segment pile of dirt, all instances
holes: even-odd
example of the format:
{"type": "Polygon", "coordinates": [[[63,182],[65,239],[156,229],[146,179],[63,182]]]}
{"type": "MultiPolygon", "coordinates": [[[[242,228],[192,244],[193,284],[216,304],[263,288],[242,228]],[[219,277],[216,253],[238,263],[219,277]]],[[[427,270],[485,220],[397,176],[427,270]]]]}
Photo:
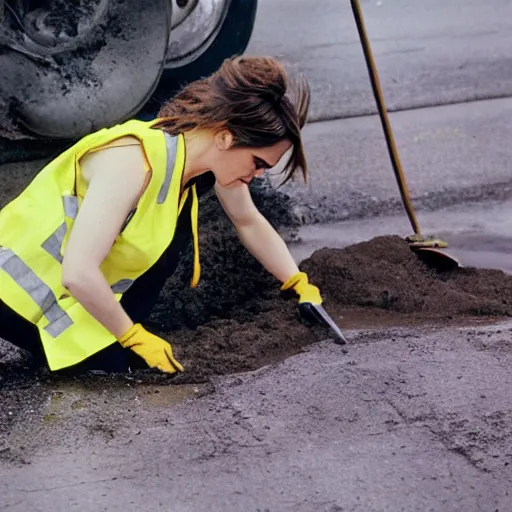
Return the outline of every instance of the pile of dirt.
{"type": "Polygon", "coordinates": [[[338,307],[342,306],[349,307],[377,308],[398,314],[414,314],[427,320],[440,320],[453,318],[457,316],[510,316],[512,312],[512,278],[501,271],[488,269],[461,268],[447,272],[437,272],[424,265],[403,239],[397,236],[383,236],[342,249],[323,248],[301,264],[301,268],[310,274],[325,296],[327,306],[338,307]]]}
{"type": "MultiPolygon", "coordinates": [[[[312,282],[320,287],[326,309],[342,328],[346,325],[342,318],[349,318],[351,327],[377,327],[381,325],[463,325],[492,322],[512,315],[512,277],[496,270],[478,269],[458,269],[450,272],[438,273],[430,269],[417,258],[404,240],[397,236],[383,236],[342,249],[325,248],[315,252],[311,257],[301,263],[300,268],[308,273],[312,282]]],[[[178,382],[200,381],[211,375],[252,369],[298,351],[303,347],[328,335],[324,329],[310,327],[300,322],[296,312],[296,298],[284,298],[276,289],[275,283],[262,272],[262,285],[245,290],[243,275],[249,267],[240,265],[238,283],[233,283],[233,275],[222,281],[222,270],[216,269],[218,282],[232,284],[197,298],[193,308],[209,318],[205,324],[195,330],[183,328],[165,334],[173,341],[178,355],[190,371],[180,376],[178,382]],[[214,317],[219,304],[223,307],[220,320],[214,317]]],[[[238,249],[232,250],[239,255],[241,263],[245,263],[243,252],[238,249]]],[[[257,274],[249,270],[253,285],[257,274]]],[[[167,306],[171,303],[171,293],[165,299],[167,306]]],[[[180,312],[179,304],[174,303],[175,310],[180,312]]]]}

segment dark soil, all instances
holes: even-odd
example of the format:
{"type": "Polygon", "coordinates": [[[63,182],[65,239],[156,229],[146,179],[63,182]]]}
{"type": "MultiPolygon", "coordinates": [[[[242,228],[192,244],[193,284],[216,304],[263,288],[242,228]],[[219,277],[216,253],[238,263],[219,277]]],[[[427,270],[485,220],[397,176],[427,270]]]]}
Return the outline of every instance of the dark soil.
{"type": "MultiPolygon", "coordinates": [[[[384,236],[343,249],[326,248],[318,251],[299,265],[322,291],[325,308],[342,328],[347,326],[342,317],[347,317],[350,328],[428,324],[437,326],[481,324],[512,316],[512,277],[496,270],[478,269],[458,269],[454,271],[438,273],[421,262],[404,240],[397,236],[384,236]]],[[[290,354],[315,341],[328,336],[328,331],[318,329],[314,330],[299,321],[296,312],[296,298],[286,298],[278,293],[276,282],[236,245],[236,240],[230,240],[231,250],[225,254],[229,264],[223,268],[212,264],[215,280],[204,282],[202,293],[187,298],[188,292],[175,284],[155,311],[154,318],[162,317],[162,327],[169,325],[170,311],[178,311],[175,321],[185,314],[189,320],[179,319],[180,325],[203,325],[195,330],[183,329],[168,333],[176,348],[176,353],[191,371],[178,377],[180,382],[203,378],[215,374],[254,369],[283,355],[290,354]]]]}
{"type": "Polygon", "coordinates": [[[397,236],[384,236],[340,250],[325,248],[315,252],[312,256],[301,264],[302,269],[309,273],[325,295],[327,307],[350,307],[377,308],[398,314],[415,314],[425,319],[442,321],[461,316],[510,316],[512,312],[512,277],[496,270],[470,268],[438,273],[424,265],[412,251],[404,240],[397,236]]]}

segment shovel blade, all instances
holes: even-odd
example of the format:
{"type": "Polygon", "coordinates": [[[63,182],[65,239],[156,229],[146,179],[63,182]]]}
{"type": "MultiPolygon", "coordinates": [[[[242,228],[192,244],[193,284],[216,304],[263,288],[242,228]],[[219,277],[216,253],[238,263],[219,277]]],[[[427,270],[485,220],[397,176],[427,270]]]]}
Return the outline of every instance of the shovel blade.
{"type": "Polygon", "coordinates": [[[414,253],[418,256],[421,261],[429,267],[436,270],[438,272],[445,272],[454,270],[463,266],[461,264],[453,255],[448,254],[444,249],[429,247],[411,247],[414,253]]]}
{"type": "Polygon", "coordinates": [[[330,316],[325,310],[322,305],[313,304],[308,302],[299,303],[299,311],[304,318],[310,321],[326,327],[335,335],[334,340],[337,344],[345,345],[347,342],[343,334],[340,329],[330,316]]]}

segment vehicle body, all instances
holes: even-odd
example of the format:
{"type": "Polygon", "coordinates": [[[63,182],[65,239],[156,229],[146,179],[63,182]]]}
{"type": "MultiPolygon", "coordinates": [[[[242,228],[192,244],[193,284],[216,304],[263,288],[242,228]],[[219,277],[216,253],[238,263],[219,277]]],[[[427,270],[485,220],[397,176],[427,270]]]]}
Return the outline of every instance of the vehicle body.
{"type": "Polygon", "coordinates": [[[52,141],[74,140],[92,131],[121,122],[131,117],[150,117],[155,115],[161,103],[167,100],[182,86],[216,70],[225,58],[243,53],[251,37],[258,0],[0,0],[0,138],[21,141],[26,139],[52,141]]]}

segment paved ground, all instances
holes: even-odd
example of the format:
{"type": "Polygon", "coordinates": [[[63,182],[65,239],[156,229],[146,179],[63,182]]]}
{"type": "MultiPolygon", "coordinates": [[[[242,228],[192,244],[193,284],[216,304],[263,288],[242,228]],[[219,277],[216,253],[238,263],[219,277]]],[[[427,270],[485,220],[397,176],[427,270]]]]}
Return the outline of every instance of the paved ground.
{"type": "MultiPolygon", "coordinates": [[[[127,381],[126,385],[103,389],[81,383],[58,383],[40,389],[31,403],[20,404],[9,440],[0,449],[0,511],[134,510],[292,512],[391,511],[511,511],[512,436],[510,323],[501,326],[464,329],[349,331],[350,346],[346,354],[327,341],[281,363],[252,374],[215,379],[215,393],[193,399],[209,390],[201,388],[154,388],[127,381]]],[[[389,105],[394,109],[429,106],[391,115],[404,165],[424,229],[446,236],[462,259],[511,271],[510,206],[510,99],[486,99],[512,95],[509,50],[511,44],[512,2],[503,0],[440,1],[372,0],[363,3],[389,105]]],[[[278,54],[293,68],[307,71],[313,86],[313,119],[338,119],[309,125],[304,133],[312,172],[310,188],[288,188],[301,202],[300,211],[310,223],[301,232],[305,242],[292,248],[298,260],[320,245],[344,245],[385,233],[409,234],[406,218],[402,215],[377,117],[339,118],[373,112],[373,102],[348,2],[301,0],[260,0],[256,31],[249,52],[278,54]]],[[[27,176],[35,169],[33,164],[19,164],[27,176]]]]}
{"type": "Polygon", "coordinates": [[[511,324],[495,328],[460,331],[428,329],[421,333],[401,330],[351,333],[352,344],[347,355],[337,345],[326,342],[282,363],[250,375],[223,378],[215,382],[216,394],[172,406],[175,396],[128,388],[117,394],[86,390],[78,385],[55,391],[49,397],[46,421],[29,421],[14,432],[0,472],[0,509],[12,511],[97,511],[154,510],[231,512],[246,511],[334,512],[349,511],[507,511],[511,509],[510,483],[512,478],[512,413],[509,397],[512,392],[510,337],[511,324]]]}
{"type": "MultiPolygon", "coordinates": [[[[406,179],[416,208],[434,210],[451,205],[488,200],[507,200],[511,198],[512,180],[510,170],[512,150],[507,141],[512,132],[512,99],[501,99],[399,112],[390,115],[406,179]]],[[[309,124],[304,131],[304,136],[311,176],[309,186],[304,186],[301,182],[286,188],[302,200],[304,217],[309,221],[326,221],[351,219],[402,211],[400,198],[379,120],[377,115],[309,124]]]]}
{"type": "MultiPolygon", "coordinates": [[[[389,109],[400,109],[441,104],[493,97],[509,96],[512,92],[512,80],[509,49],[512,43],[512,5],[509,0],[449,0],[361,0],[368,31],[389,109]]],[[[270,54],[279,57],[293,69],[305,72],[312,83],[314,96],[312,117],[316,119],[329,119],[375,112],[374,104],[362,52],[349,1],[327,0],[259,0],[259,9],[255,34],[247,53],[270,54]]]]}

